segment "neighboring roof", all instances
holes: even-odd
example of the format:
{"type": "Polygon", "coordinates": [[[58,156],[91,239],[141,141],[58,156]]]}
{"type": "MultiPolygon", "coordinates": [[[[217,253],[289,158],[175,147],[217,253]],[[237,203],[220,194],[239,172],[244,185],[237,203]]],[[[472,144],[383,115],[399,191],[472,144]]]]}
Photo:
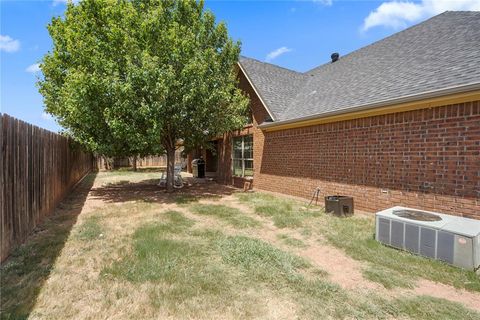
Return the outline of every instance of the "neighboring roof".
{"type": "Polygon", "coordinates": [[[275,121],[284,121],[337,112],[348,112],[358,107],[381,103],[401,98],[419,96],[425,93],[439,92],[451,88],[457,88],[474,84],[480,84],[480,12],[446,12],[428,20],[342,57],[337,62],[325,64],[304,73],[297,72],[241,56],[240,65],[273,116],[275,121]]]}

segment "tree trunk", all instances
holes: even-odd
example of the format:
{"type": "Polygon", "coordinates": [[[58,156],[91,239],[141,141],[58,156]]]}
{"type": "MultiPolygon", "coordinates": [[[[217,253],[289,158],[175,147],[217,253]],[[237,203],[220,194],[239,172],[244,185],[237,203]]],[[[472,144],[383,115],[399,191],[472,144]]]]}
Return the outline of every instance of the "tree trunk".
{"type": "Polygon", "coordinates": [[[103,162],[104,166],[104,168],[108,171],[112,170],[112,168],[109,157],[102,155],[103,162]]]}
{"type": "Polygon", "coordinates": [[[134,155],[132,158],[133,171],[135,171],[136,173],[137,169],[137,155],[134,155]]]}
{"type": "Polygon", "coordinates": [[[108,164],[108,170],[113,170],[114,168],[114,159],[113,157],[109,157],[107,158],[108,164]]]}
{"type": "Polygon", "coordinates": [[[103,169],[108,170],[108,166],[106,156],[102,155],[101,156],[101,164],[103,165],[103,169]]]}
{"type": "Polygon", "coordinates": [[[174,190],[174,177],[175,157],[175,146],[169,146],[166,148],[167,158],[167,179],[166,186],[167,192],[173,192],[174,190]]]}

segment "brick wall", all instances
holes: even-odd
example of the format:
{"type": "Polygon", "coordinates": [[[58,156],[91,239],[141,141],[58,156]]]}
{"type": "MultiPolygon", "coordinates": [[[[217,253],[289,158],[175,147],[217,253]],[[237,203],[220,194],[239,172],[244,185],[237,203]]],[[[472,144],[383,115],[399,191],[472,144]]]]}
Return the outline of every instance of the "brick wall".
{"type": "Polygon", "coordinates": [[[254,156],[254,176],[257,175],[257,169],[261,164],[262,159],[261,157],[263,146],[263,132],[258,128],[258,124],[263,123],[268,114],[260,100],[246,78],[242,75],[239,76],[239,87],[250,97],[250,107],[252,114],[252,118],[253,122],[242,129],[233,132],[227,133],[218,141],[218,160],[217,181],[221,183],[230,184],[243,188],[243,186],[245,179],[236,177],[232,177],[232,164],[231,160],[232,154],[232,138],[236,136],[249,135],[253,135],[254,139],[254,144],[253,148],[254,156]]]}
{"type": "Polygon", "coordinates": [[[219,163],[220,181],[231,184],[231,136],[251,133],[254,137],[254,184],[256,188],[308,198],[316,187],[320,187],[323,195],[341,194],[353,196],[356,208],[368,211],[375,211],[397,205],[436,211],[480,219],[480,101],[337,122],[301,128],[269,132],[264,132],[257,128],[257,123],[262,123],[268,114],[245,78],[241,77],[240,86],[250,96],[253,115],[253,125],[245,130],[225,135],[219,146],[223,147],[222,159],[219,163]]]}
{"type": "Polygon", "coordinates": [[[255,184],[257,188],[286,193],[297,196],[309,197],[315,187],[320,187],[323,194],[341,194],[353,196],[357,208],[374,211],[396,205],[400,205],[470,217],[480,218],[480,101],[332,123],[296,129],[268,132],[264,136],[261,166],[255,171],[255,184]]]}

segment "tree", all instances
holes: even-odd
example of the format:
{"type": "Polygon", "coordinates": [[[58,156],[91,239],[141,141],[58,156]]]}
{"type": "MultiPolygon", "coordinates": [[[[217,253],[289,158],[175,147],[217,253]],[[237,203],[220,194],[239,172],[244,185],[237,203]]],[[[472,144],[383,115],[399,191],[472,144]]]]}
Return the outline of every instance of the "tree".
{"type": "Polygon", "coordinates": [[[237,87],[237,74],[236,65],[240,51],[240,43],[229,38],[225,23],[216,23],[213,13],[204,10],[203,1],[145,0],[85,0],[76,5],[68,3],[64,18],[54,18],[48,28],[53,41],[53,50],[44,57],[41,66],[44,77],[38,84],[44,98],[47,112],[53,114],[75,139],[94,150],[103,152],[141,154],[157,145],[167,153],[167,191],[173,191],[175,147],[180,139],[187,148],[204,145],[215,136],[240,127],[244,124],[248,100],[237,87]]]}

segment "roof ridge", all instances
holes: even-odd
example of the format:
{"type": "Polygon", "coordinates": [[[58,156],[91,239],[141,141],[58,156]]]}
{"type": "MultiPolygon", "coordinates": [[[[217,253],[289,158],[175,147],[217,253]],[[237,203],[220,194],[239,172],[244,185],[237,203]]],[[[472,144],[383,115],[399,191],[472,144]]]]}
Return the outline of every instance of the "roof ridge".
{"type": "Polygon", "coordinates": [[[246,59],[255,61],[259,63],[275,67],[281,69],[291,72],[293,72],[301,75],[305,75],[306,74],[292,69],[291,69],[267,62],[259,60],[258,59],[245,56],[241,55],[240,57],[246,59]]]}
{"type": "MultiPolygon", "coordinates": [[[[395,37],[406,32],[407,31],[414,29],[423,25],[429,21],[433,19],[444,15],[444,14],[456,12],[461,12],[459,11],[445,11],[437,15],[431,17],[421,22],[394,33],[386,37],[380,39],[362,47],[350,52],[343,56],[340,56],[339,60],[336,62],[340,62],[347,57],[358,52],[359,51],[368,48],[381,42],[383,42],[393,37],[395,37]]],[[[305,74],[309,74],[313,71],[320,68],[331,64],[331,62],[326,62],[305,72],[305,74]]],[[[466,12],[476,12],[474,11],[463,11],[466,12]]]]}

